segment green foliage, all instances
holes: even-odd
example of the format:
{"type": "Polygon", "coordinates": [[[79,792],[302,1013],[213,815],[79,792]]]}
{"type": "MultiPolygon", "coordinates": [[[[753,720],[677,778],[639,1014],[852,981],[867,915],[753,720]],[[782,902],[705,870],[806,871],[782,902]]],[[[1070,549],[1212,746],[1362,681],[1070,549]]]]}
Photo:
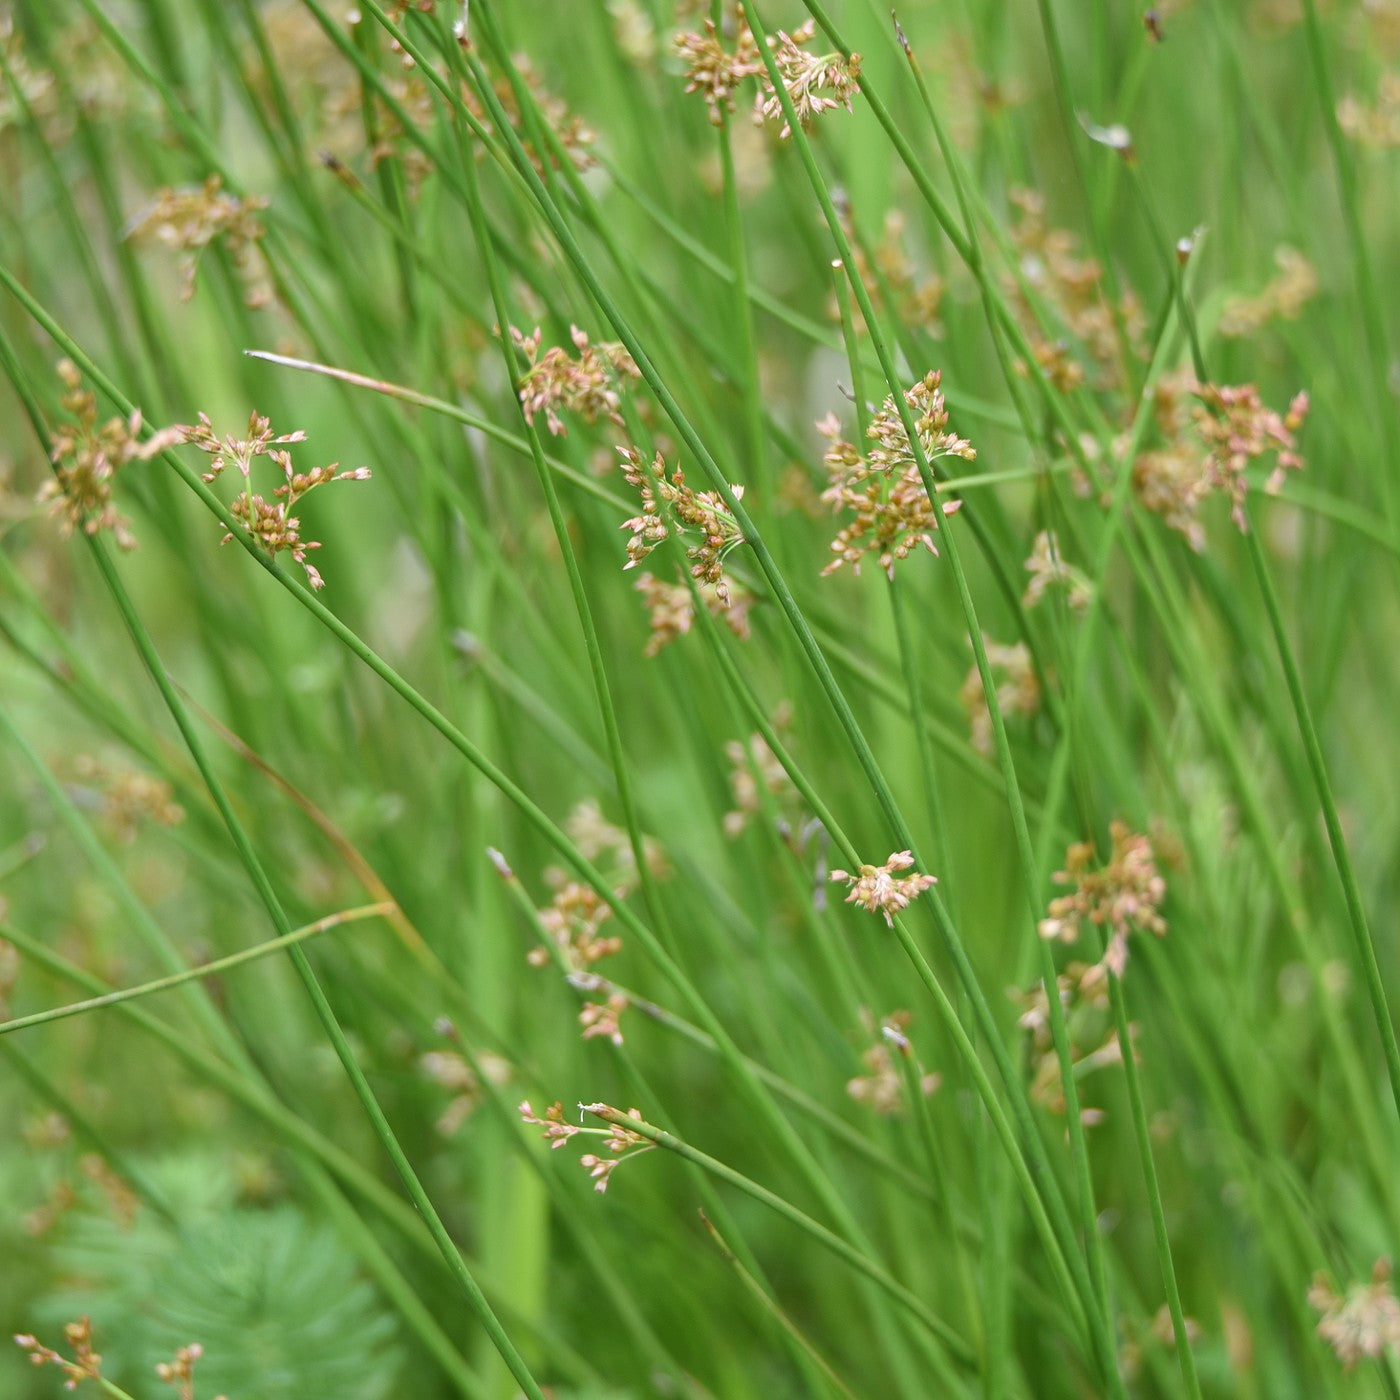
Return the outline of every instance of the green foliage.
{"type": "MultiPolygon", "coordinates": [[[[196,1343],[195,1400],[688,1396],[1331,1397],[1399,1395],[1400,1313],[1385,1264],[1400,1236],[1400,1050],[1396,1041],[1395,578],[1400,545],[1392,128],[1400,49],[1391,6],[1205,5],[949,4],[749,0],[744,31],[731,4],[363,1],[351,19],[312,0],[19,0],[0,7],[0,1091],[0,1328],[60,1350],[64,1326],[90,1314],[109,1385],[172,1397],[153,1369],[196,1343]]],[[[0,1395],[52,1397],[66,1373],[0,1352],[0,1395]]]]}
{"type": "Polygon", "coordinates": [[[232,1174],[219,1159],[203,1153],[148,1163],[149,1177],[170,1216],[141,1207],[130,1220],[120,1220],[90,1197],[64,1217],[48,1256],[56,1284],[30,1301],[35,1324],[56,1333],[65,1318],[91,1315],[107,1374],[138,1395],[155,1395],[154,1369],[196,1339],[206,1353],[195,1368],[201,1393],[273,1400],[313,1397],[379,1400],[392,1393],[401,1368],[394,1320],[359,1271],[354,1255],[334,1233],[289,1205],[262,1209],[239,1203],[232,1174]]]}

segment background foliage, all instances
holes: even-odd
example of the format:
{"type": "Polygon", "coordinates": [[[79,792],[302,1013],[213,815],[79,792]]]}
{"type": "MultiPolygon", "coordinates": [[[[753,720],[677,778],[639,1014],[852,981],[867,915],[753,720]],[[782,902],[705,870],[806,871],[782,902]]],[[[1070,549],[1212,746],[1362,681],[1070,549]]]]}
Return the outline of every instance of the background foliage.
{"type": "MultiPolygon", "coordinates": [[[[309,940],[120,1005],[0,1031],[0,1321],[53,1347],[74,1317],[91,1315],[106,1382],[139,1397],[172,1393],[153,1368],[196,1341],[198,1396],[574,1395],[1395,1395],[1400,1316],[1383,1268],[1400,1224],[1394,990],[1396,605],[1395,123],[1400,17],[1393,3],[928,4],[779,4],[748,8],[760,33],[820,21],[811,54],[860,55],[859,94],[786,139],[750,121],[757,71],[715,125],[674,44],[711,12],[662,0],[326,8],[305,3],[18,3],[1,8],[0,589],[0,988],[11,1020],[174,975],[344,912],[309,940]],[[937,368],[953,432],[977,450],[930,464],[961,509],[905,560],[832,570],[831,433],[865,453],[870,417],[937,368]],[[324,589],[240,531],[242,477],[157,432],[207,414],[218,438],[265,414],[301,473],[332,461],[373,473],[296,504],[324,589]],[[624,446],[713,494],[710,521],[744,536],[716,564],[732,595],[691,617],[680,531],[629,572],[624,446]],[[1266,495],[1272,459],[1248,457],[1242,511],[1194,491],[1217,419],[1189,384],[1252,385],[1277,416],[1304,390],[1303,470],[1266,495]],[[575,1160],[602,1137],[547,1151],[519,1102],[617,1105],[676,1137],[621,1161],[601,1197],[575,1160]],[[520,413],[521,360],[502,324],[580,359],[571,326],[613,357],[585,407],[558,381],[560,434],[520,413]],[[139,547],[44,483],[87,412],[121,468],[105,485],[139,547]],[[826,878],[909,847],[937,881],[889,928],[826,878]],[[1082,865],[1136,899],[1065,945],[1036,936],[1077,842],[1082,865]],[[578,941],[527,961],[581,910],[621,951],[585,966],[578,941]],[[635,586],[640,571],[669,586],[688,630],[669,640],[635,586]],[[1075,573],[1027,594],[1042,531],[1075,573]],[[1076,1065],[1068,1106],[1044,979],[1066,977],[1059,1049],[1076,1065]],[[1112,823],[1151,842],[1127,886],[1112,823]],[[1112,932],[1132,933],[1127,968],[1103,963],[1112,932]]],[[[0,1394],[50,1396],[63,1378],[0,1352],[0,1394]]],[[[260,456],[252,484],[271,501],[278,466],[260,456]]]]}

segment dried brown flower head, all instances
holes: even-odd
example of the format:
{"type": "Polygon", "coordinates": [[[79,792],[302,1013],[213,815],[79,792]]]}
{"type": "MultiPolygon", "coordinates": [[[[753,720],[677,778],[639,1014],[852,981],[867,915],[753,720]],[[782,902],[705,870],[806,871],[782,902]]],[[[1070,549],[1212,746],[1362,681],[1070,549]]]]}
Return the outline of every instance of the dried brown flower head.
{"type": "Polygon", "coordinates": [[[268,206],[267,198],[256,196],[243,198],[223,193],[221,176],[212,175],[199,187],[167,188],[159,191],[152,206],[132,224],[128,236],[137,240],[146,240],[190,254],[181,261],[181,300],[190,300],[195,292],[198,257],[213,241],[220,238],[245,282],[245,298],[250,306],[264,306],[270,296],[265,285],[253,277],[250,252],[267,234],[257,214],[268,206]]]}
{"type": "MultiPolygon", "coordinates": [[[[536,172],[543,175],[547,168],[555,168],[560,164],[552,145],[555,141],[576,170],[582,171],[598,164],[590,149],[596,141],[596,134],[579,115],[570,111],[562,99],[547,91],[543,80],[523,53],[512,55],[511,62],[533,98],[540,118],[553,137],[547,152],[541,153],[533,138],[533,122],[524,120],[515,90],[506,76],[502,75],[493,81],[493,91],[536,172]]],[[[466,103],[488,131],[493,129],[490,114],[471,88],[463,92],[466,103]]]]}
{"type": "Polygon", "coordinates": [[[65,537],[79,530],[92,537],[102,530],[110,531],[119,549],[132,550],[138,546],[128,519],[117,510],[112,499],[113,483],[119,471],[131,462],[149,460],[182,440],[180,428],[166,428],[141,441],[142,418],[138,409],[126,419],[114,417],[99,425],[96,395],[83,387],[81,374],[71,361],[63,359],[56,369],[66,388],[60,402],[73,421],[56,426],[50,452],[56,475],[40,489],[38,500],[51,503],[51,511],[65,537]]]}
{"type": "MultiPolygon", "coordinates": [[[[858,234],[849,200],[842,198],[837,203],[838,217],[852,249],[853,269],[873,301],[883,302],[902,325],[921,327],[934,337],[943,334],[939,315],[948,286],[941,276],[924,274],[905,250],[904,235],[907,219],[900,209],[889,209],[886,214],[880,242],[868,252],[858,234]]],[[[827,307],[830,319],[839,321],[842,312],[834,292],[827,307]]],[[[856,334],[869,334],[862,317],[855,324],[856,334]]]]}
{"type": "MultiPolygon", "coordinates": [[[[607,1190],[612,1173],[621,1162],[635,1157],[653,1149],[654,1144],[642,1134],[632,1131],[619,1122],[613,1120],[609,1129],[603,1130],[590,1129],[589,1132],[603,1132],[604,1146],[615,1156],[606,1159],[590,1154],[583,1154],[578,1161],[595,1181],[595,1191],[601,1194],[607,1190]]],[[[597,1113],[600,1109],[609,1115],[620,1116],[617,1110],[605,1104],[580,1105],[584,1112],[597,1113]]],[[[642,1122],[642,1115],[637,1108],[629,1108],[626,1117],[642,1122]]]]}
{"type": "MultiPolygon", "coordinates": [[[[789,831],[801,824],[802,800],[794,783],[761,734],[755,731],[747,740],[733,740],[726,743],[725,753],[730,765],[729,781],[736,808],[724,815],[723,824],[724,833],[732,838],[740,834],[752,819],[761,815],[765,806],[764,793],[776,809],[779,820],[789,831]]],[[[782,728],[790,711],[785,705],[774,718],[778,726],[782,728]]]]}
{"type": "Polygon", "coordinates": [[[1177,445],[1153,450],[1139,455],[1133,465],[1133,489],[1142,508],[1161,517],[1164,524],[1183,535],[1194,552],[1203,553],[1206,543],[1205,527],[1197,515],[1200,498],[1201,467],[1199,453],[1186,446],[1177,445]]]}
{"type": "Polygon", "coordinates": [[[453,1136],[465,1120],[479,1107],[484,1097],[483,1079],[498,1088],[509,1082],[513,1073],[511,1064],[501,1057],[487,1053],[478,1053],[475,1059],[481,1070],[480,1076],[464,1056],[454,1051],[428,1051],[419,1059],[419,1067],[426,1078],[453,1096],[435,1123],[435,1128],[444,1138],[453,1136]]]}
{"type": "Polygon", "coordinates": [[[630,1004],[628,997],[618,992],[608,996],[605,1002],[586,1002],[580,1011],[578,1019],[582,1028],[582,1039],[605,1038],[617,1046],[623,1045],[624,1039],[619,1023],[622,1014],[630,1004]]]}
{"type": "Polygon", "coordinates": [[[28,1334],[16,1334],[13,1341],[28,1354],[34,1366],[55,1365],[65,1374],[64,1389],[72,1391],[85,1380],[100,1380],[102,1357],[93,1349],[91,1320],[87,1315],[65,1325],[64,1334],[67,1344],[73,1349],[74,1357],[70,1360],[39,1342],[35,1336],[28,1334]]]}
{"type": "MultiPolygon", "coordinates": [[[[643,653],[649,657],[657,655],[664,646],[689,632],[694,622],[694,603],[690,590],[682,583],[669,583],[645,572],[637,580],[635,587],[643,596],[649,611],[650,635],[643,653]]],[[[711,615],[722,620],[740,640],[747,641],[750,635],[748,614],[757,599],[745,587],[727,580],[723,597],[716,585],[701,583],[698,588],[701,599],[711,615]]]]}
{"type": "Polygon", "coordinates": [[[83,1176],[97,1188],[113,1217],[122,1228],[129,1228],[136,1220],[140,1207],[140,1200],[132,1186],[112,1168],[99,1153],[91,1152],[82,1155],[79,1162],[79,1168],[83,1176]]]}
{"type": "Polygon", "coordinates": [[[1159,874],[1150,838],[1133,832],[1124,822],[1114,821],[1109,829],[1113,848],[1107,865],[1095,869],[1096,854],[1092,842],[1077,843],[1068,849],[1065,869],[1052,876],[1056,884],[1074,887],[1072,893],[1052,899],[1038,931],[1042,938],[1067,943],[1076,943],[1085,922],[1101,927],[1108,941],[1101,965],[1121,977],[1126,965],[1128,937],[1135,932],[1149,932],[1161,938],[1167,931],[1167,924],[1158,911],[1167,891],[1164,878],[1159,874]]]}
{"type": "Polygon", "coordinates": [[[1337,118],[1342,131],[1357,144],[1375,149],[1400,149],[1400,71],[1393,70],[1382,74],[1374,104],[1367,104],[1350,94],[1338,103],[1337,118]]]}
{"type": "Polygon", "coordinates": [[[614,38],[619,50],[626,59],[637,67],[650,70],[655,66],[657,47],[656,24],[640,0],[606,0],[606,9],[612,22],[614,38]]]}
{"type": "MultiPolygon", "coordinates": [[[[758,79],[759,89],[754,102],[755,123],[780,123],[779,140],[785,140],[792,134],[775,86],[741,7],[737,6],[733,25],[734,50],[725,49],[719,29],[711,18],[704,19],[704,31],[678,34],[673,46],[686,65],[686,93],[701,92],[708,107],[711,122],[717,125],[735,109],[734,93],[748,78],[758,79]]],[[[852,100],[859,92],[860,54],[853,53],[848,61],[839,51],[817,55],[806,50],[817,29],[811,19],[790,33],[778,31],[766,40],[784,88],[804,129],[822,112],[841,107],[852,111],[852,100]]]]}
{"type": "Polygon", "coordinates": [[[1373,1359],[1400,1345],[1400,1306],[1391,1289],[1391,1261],[1383,1256],[1375,1263],[1369,1283],[1349,1285],[1344,1294],[1339,1296],[1326,1272],[1316,1273],[1307,1295],[1308,1304],[1323,1314],[1316,1332],[1330,1345],[1345,1368],[1349,1370],[1361,1359],[1373,1359]]]}
{"type": "MultiPolygon", "coordinates": [[[[194,1367],[204,1353],[204,1347],[196,1342],[178,1349],[173,1361],[158,1363],[154,1370],[159,1380],[178,1389],[178,1400],[195,1400],[194,1367]]],[[[214,1400],[227,1400],[227,1397],[219,1396],[214,1400]]]]}
{"type": "Polygon", "coordinates": [[[134,840],[142,823],[148,821],[167,827],[178,825],[185,819],[185,812],[174,800],[171,785],[165,781],[143,772],[115,767],[89,755],[79,754],[72,759],[72,773],[78,782],[100,793],[103,818],[119,842],[128,843],[134,840]]]}
{"type": "Polygon", "coordinates": [[[1240,530],[1247,528],[1243,508],[1246,492],[1245,469],[1266,454],[1274,454],[1274,465],[1263,489],[1273,495],[1281,489],[1287,470],[1302,470],[1304,460],[1295,450],[1295,435],[1310,408],[1307,394],[1297,393],[1283,416],[1264,406],[1255,385],[1223,386],[1196,383],[1192,391],[1202,404],[1192,412],[1195,429],[1208,450],[1200,490],[1202,494],[1214,490],[1226,495],[1232,502],[1232,518],[1240,530]]]}
{"type": "Polygon", "coordinates": [[[1032,553],[1023,563],[1031,578],[1022,600],[1027,609],[1036,607],[1052,587],[1063,587],[1066,592],[1066,601],[1070,611],[1081,616],[1092,599],[1093,587],[1082,571],[1066,563],[1060,554],[1058,540],[1053,531],[1041,530],[1035,537],[1032,553]]]}
{"type": "Polygon", "coordinates": [[[3,57],[7,80],[0,88],[0,130],[22,124],[25,111],[41,122],[50,117],[58,104],[57,86],[51,72],[32,66],[25,52],[22,33],[9,12],[0,15],[0,53],[3,57]]]}
{"type": "MultiPolygon", "coordinates": [[[[840,424],[832,414],[815,425],[830,444],[823,458],[830,482],[821,499],[836,511],[853,510],[856,519],[840,531],[830,546],[836,557],[822,572],[826,575],[849,563],[855,573],[864,557],[873,553],[890,578],[895,564],[921,546],[937,556],[934,538],[940,515],[950,515],[960,507],[961,501],[944,502],[935,510],[922,481],[913,451],[892,395],[870,422],[866,436],[874,444],[863,457],[854,445],[840,437],[840,424]]],[[[916,433],[927,462],[951,455],[972,461],[977,454],[969,442],[947,431],[948,416],[941,387],[941,371],[932,371],[903,394],[914,417],[916,433]]]]}
{"type": "Polygon", "coordinates": [[[529,963],[536,967],[548,966],[556,955],[567,972],[581,972],[605,957],[616,954],[623,947],[621,938],[601,936],[600,929],[613,915],[612,908],[591,887],[569,881],[559,889],[548,907],[538,912],[539,921],[556,952],[552,955],[548,946],[535,947],[528,956],[529,963]]]}
{"type": "Polygon", "coordinates": [[[686,63],[686,93],[701,92],[709,110],[709,120],[716,125],[722,124],[724,113],[735,111],[734,93],[743,81],[765,72],[758,46],[740,7],[734,21],[735,47],[733,53],[724,48],[717,25],[710,17],[704,20],[704,33],[686,32],[676,35],[673,49],[686,63]]]}
{"type": "Polygon", "coordinates": [[[578,413],[589,426],[604,418],[622,427],[620,380],[641,378],[637,365],[622,344],[608,342],[592,345],[587,335],[576,326],[571,326],[571,340],[578,354],[576,359],[561,347],[552,346],[540,357],[541,330],[538,326],[529,337],[511,326],[511,338],[529,360],[530,368],[518,383],[518,394],[526,420],[532,424],[537,413],[544,413],[550,434],[559,435],[567,431],[559,415],[561,411],[578,413]]]}
{"type": "Polygon", "coordinates": [[[517,1106],[523,1123],[544,1128],[544,1135],[552,1150],[560,1148],[573,1136],[586,1131],[582,1126],[571,1123],[565,1119],[561,1102],[557,1101],[547,1109],[544,1118],[536,1116],[528,1100],[517,1106]]]}
{"type": "Polygon", "coordinates": [[[1221,335],[1234,338],[1252,334],[1275,316],[1292,321],[1299,316],[1304,305],[1317,294],[1319,284],[1315,267],[1299,252],[1285,244],[1275,250],[1274,261],[1279,273],[1255,297],[1232,297],[1225,303],[1218,326],[1221,335]]]}
{"type": "Polygon", "coordinates": [[[1247,469],[1271,453],[1275,463],[1263,489],[1271,495],[1280,490],[1287,471],[1301,469],[1305,463],[1296,449],[1295,436],[1309,411],[1308,395],[1298,393],[1283,416],[1263,405],[1256,387],[1202,384],[1185,372],[1164,376],[1155,389],[1155,413],[1165,444],[1140,456],[1133,465],[1133,486],[1140,505],[1183,534],[1194,551],[1203,551],[1207,537],[1198,516],[1199,505],[1214,492],[1230,499],[1232,520],[1242,532],[1247,526],[1244,506],[1248,490],[1247,469]]]}
{"type": "MultiPolygon", "coordinates": [[[[614,1156],[603,1158],[591,1153],[581,1155],[579,1162],[595,1182],[595,1191],[601,1194],[607,1190],[612,1173],[620,1163],[649,1150],[654,1146],[648,1138],[611,1119],[624,1117],[618,1111],[604,1104],[579,1104],[580,1113],[601,1113],[609,1115],[611,1125],[607,1128],[591,1128],[566,1122],[563,1116],[562,1106],[558,1101],[547,1110],[544,1118],[536,1117],[528,1101],[518,1106],[523,1122],[544,1128],[544,1135],[552,1148],[558,1148],[571,1137],[581,1134],[602,1138],[604,1147],[614,1156]]],[[[636,1121],[643,1121],[639,1109],[628,1109],[626,1117],[636,1121]]]]}
{"type": "Polygon", "coordinates": [[[1103,269],[1095,259],[1080,255],[1078,236],[1065,230],[1048,228],[1045,221],[1045,200],[1039,193],[1022,189],[1011,192],[1010,200],[1018,215],[1010,236],[1019,257],[1021,279],[1007,277],[1005,287],[1019,308],[1037,361],[1060,390],[1072,389],[1088,378],[1070,345],[1042,331],[1037,308],[1027,296],[1026,289],[1078,343],[1097,371],[1094,388],[1116,388],[1123,382],[1121,323],[1129,354],[1141,357],[1146,321],[1139,301],[1130,290],[1122,295],[1116,308],[1108,297],[1103,269]]]}
{"type": "MultiPolygon", "coordinates": [[[[302,538],[300,519],[291,513],[298,501],[315,488],[333,481],[366,480],[371,474],[368,467],[338,471],[338,462],[303,473],[295,471],[287,446],[305,441],[304,430],[277,436],[272,431],[269,419],[251,412],[246,439],[218,438],[208,417],[201,411],[197,425],[182,425],[178,430],[183,440],[213,458],[210,470],[202,475],[206,483],[213,483],[231,462],[243,478],[244,488],[230,503],[231,514],[247,529],[261,548],[271,557],[286,551],[303,569],[313,590],[325,586],[321,573],[306,559],[309,551],[321,548],[321,543],[302,538]],[[272,501],[253,493],[251,485],[252,461],[264,455],[280,470],[284,482],[273,491],[272,501]]],[[[232,534],[225,534],[222,544],[232,539],[232,534]]]]}
{"type": "MultiPolygon", "coordinates": [[[[635,854],[627,831],[606,819],[597,800],[589,797],[575,804],[564,822],[564,828],[583,858],[600,867],[620,894],[631,893],[639,884],[635,854]]],[[[642,839],[643,859],[650,874],[659,880],[671,874],[664,850],[654,838],[644,835],[642,839]]],[[[554,883],[567,878],[562,870],[555,866],[546,875],[554,883]]]]}
{"type": "MultiPolygon", "coordinates": [[[[994,674],[996,699],[1003,715],[1033,716],[1040,711],[1041,689],[1030,653],[1024,643],[1004,645],[983,638],[989,666],[994,674]]],[[[989,757],[994,751],[994,728],[980,673],[974,663],[959,692],[959,700],[969,718],[971,744],[979,753],[989,757]]]]}
{"type": "Polygon", "coordinates": [[[893,915],[905,909],[913,899],[937,882],[937,877],[926,874],[899,876],[895,872],[911,868],[915,862],[912,853],[907,850],[891,854],[882,866],[862,864],[856,874],[841,870],[832,870],[829,875],[830,881],[846,883],[851,887],[844,902],[857,904],[870,912],[882,914],[888,926],[893,927],[893,915]]]}
{"type": "MultiPolygon", "coordinates": [[[[684,473],[678,466],[668,477],[665,460],[658,451],[649,466],[636,446],[621,449],[624,478],[641,496],[642,513],[622,523],[621,528],[633,532],[627,546],[628,560],[625,569],[637,567],[669,534],[673,525],[689,542],[686,552],[696,584],[713,586],[721,602],[729,605],[729,585],[723,571],[723,557],[743,541],[742,531],[718,491],[696,491],[685,483],[684,473]]],[[[736,498],[743,498],[743,486],[730,487],[736,498]]]]}
{"type": "MultiPolygon", "coordinates": [[[[840,52],[809,54],[804,47],[816,34],[816,21],[809,19],[790,34],[780,31],[769,37],[768,43],[784,89],[804,130],[822,112],[842,107],[852,112],[852,98],[859,93],[860,54],[853,52],[848,61],[840,52]]],[[[771,78],[765,68],[760,78],[763,89],[755,103],[755,121],[781,124],[779,140],[788,139],[791,130],[771,78]]]]}
{"type": "MultiPolygon", "coordinates": [[[[1071,963],[1056,978],[1056,992],[1066,1018],[1076,1083],[1093,1071],[1121,1064],[1123,1052],[1115,1027],[1109,1023],[1108,985],[1101,964],[1071,963]]],[[[1017,1023],[1029,1036],[1032,1067],[1029,1097],[1052,1113],[1063,1115],[1068,1107],[1054,1041],[1045,981],[1037,981],[1024,991],[1012,990],[1009,994],[1022,1011],[1017,1023]]],[[[1103,1110],[1081,1106],[1080,1117],[1084,1126],[1093,1126],[1104,1120],[1103,1110]]]]}

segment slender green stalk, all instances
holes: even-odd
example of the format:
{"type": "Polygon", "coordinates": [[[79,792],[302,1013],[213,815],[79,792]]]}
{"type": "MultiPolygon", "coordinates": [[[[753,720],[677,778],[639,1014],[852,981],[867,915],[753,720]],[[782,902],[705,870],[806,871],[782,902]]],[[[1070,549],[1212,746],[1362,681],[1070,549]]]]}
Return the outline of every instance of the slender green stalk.
{"type": "MultiPolygon", "coordinates": [[[[764,1205],[869,1280],[937,1337],[956,1361],[965,1365],[975,1359],[963,1338],[945,1322],[931,1312],[924,1303],[868,1258],[787,1201],[749,1178],[662,1129],[602,1103],[584,1105],[585,1112],[647,1138],[652,1143],[676,1154],[764,1205]]],[[[958,1384],[954,1373],[945,1371],[943,1381],[958,1384]]]]}
{"type": "MultiPolygon", "coordinates": [[[[0,1022],[0,1036],[144,997],[199,979],[215,976],[294,945],[337,926],[366,918],[383,917],[393,910],[392,904],[375,904],[331,914],[285,935],[183,972],[103,995],[41,1012],[0,1022]]],[[[5,926],[0,922],[0,933],[5,926]]]]}
{"type": "Polygon", "coordinates": [[[1268,617],[1307,759],[1345,899],[1355,961],[1360,968],[1385,1061],[1392,1097],[1400,1115],[1400,1048],[1379,967],[1375,946],[1327,771],[1326,763],[1266,560],[1256,530],[1245,529],[1246,546],[1268,617]]]}

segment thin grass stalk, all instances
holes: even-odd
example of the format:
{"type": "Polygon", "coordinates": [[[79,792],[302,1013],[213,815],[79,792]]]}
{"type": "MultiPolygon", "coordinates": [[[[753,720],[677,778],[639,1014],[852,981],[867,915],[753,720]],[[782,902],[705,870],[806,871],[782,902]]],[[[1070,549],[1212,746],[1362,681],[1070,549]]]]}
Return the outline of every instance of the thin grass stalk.
{"type": "MultiPolygon", "coordinates": [[[[790,1204],[787,1200],[688,1143],[650,1123],[600,1103],[585,1105],[585,1111],[605,1121],[641,1135],[654,1144],[681,1157],[764,1205],[868,1279],[940,1341],[954,1360],[964,1367],[976,1360],[964,1339],[911,1292],[840,1237],[790,1204]]],[[[961,1391],[963,1387],[958,1374],[946,1365],[940,1379],[961,1391]]]]}
{"type": "Polygon", "coordinates": [[[1183,1309],[1152,1145],[1147,1113],[1135,1058],[1124,990],[1119,976],[1110,969],[1107,974],[1111,1006],[1119,1044],[1122,1049],[1122,1062],[1137,1150],[1151,1217],[1153,1235],[1173,1330],[1176,1353],[1186,1394],[1193,1400],[1200,1400],[1201,1390],[1183,1309]]]}
{"type": "Polygon", "coordinates": [[[1311,71],[1318,98],[1324,133],[1335,168],[1338,192],[1357,282],[1357,299],[1368,351],[1365,360],[1372,392],[1372,422],[1378,420],[1385,452],[1373,475],[1379,478],[1392,533],[1400,529],[1400,489],[1396,485],[1394,465],[1400,461],[1400,416],[1396,415],[1393,387],[1389,377],[1392,362],[1382,309],[1389,302],[1377,283],[1360,216],[1360,201],[1356,171],[1337,116],[1337,103],[1315,0],[1302,0],[1305,34],[1311,71]]]}
{"type": "Polygon", "coordinates": [[[1393,1100],[1400,1116],[1400,1051],[1369,924],[1326,768],[1326,763],[1265,556],[1255,528],[1245,529],[1246,547],[1268,617],[1318,799],[1345,900],[1355,962],[1360,967],[1382,1049],[1393,1100]]]}
{"type": "Polygon", "coordinates": [[[36,1026],[46,1024],[168,990],[194,980],[218,975],[292,946],[342,924],[385,915],[393,906],[378,904],[341,911],[324,917],[282,936],[170,976],[157,979],[100,996],[0,1022],[0,1036],[36,1026]]]}
{"type": "Polygon", "coordinates": [[[701,1211],[701,1221],[721,1255],[730,1266],[746,1290],[762,1310],[770,1316],[808,1357],[829,1393],[847,1400],[856,1400],[856,1396],[844,1382],[829,1362],[821,1355],[808,1337],[803,1333],[758,1280],[748,1270],[710,1219],[701,1211]]]}
{"type": "Polygon", "coordinates": [[[900,1073],[908,1111],[914,1119],[928,1174],[933,1183],[936,1200],[935,1215],[940,1234],[951,1242],[956,1272],[972,1348],[977,1358],[977,1366],[985,1384],[988,1374],[986,1325],[978,1299],[970,1262],[960,1238],[959,1221],[953,1197],[951,1174],[947,1170],[944,1147],[938,1140],[928,1102],[921,1083],[921,1068],[914,1054],[912,1043],[900,1033],[885,1033],[886,1051],[900,1073]]]}

